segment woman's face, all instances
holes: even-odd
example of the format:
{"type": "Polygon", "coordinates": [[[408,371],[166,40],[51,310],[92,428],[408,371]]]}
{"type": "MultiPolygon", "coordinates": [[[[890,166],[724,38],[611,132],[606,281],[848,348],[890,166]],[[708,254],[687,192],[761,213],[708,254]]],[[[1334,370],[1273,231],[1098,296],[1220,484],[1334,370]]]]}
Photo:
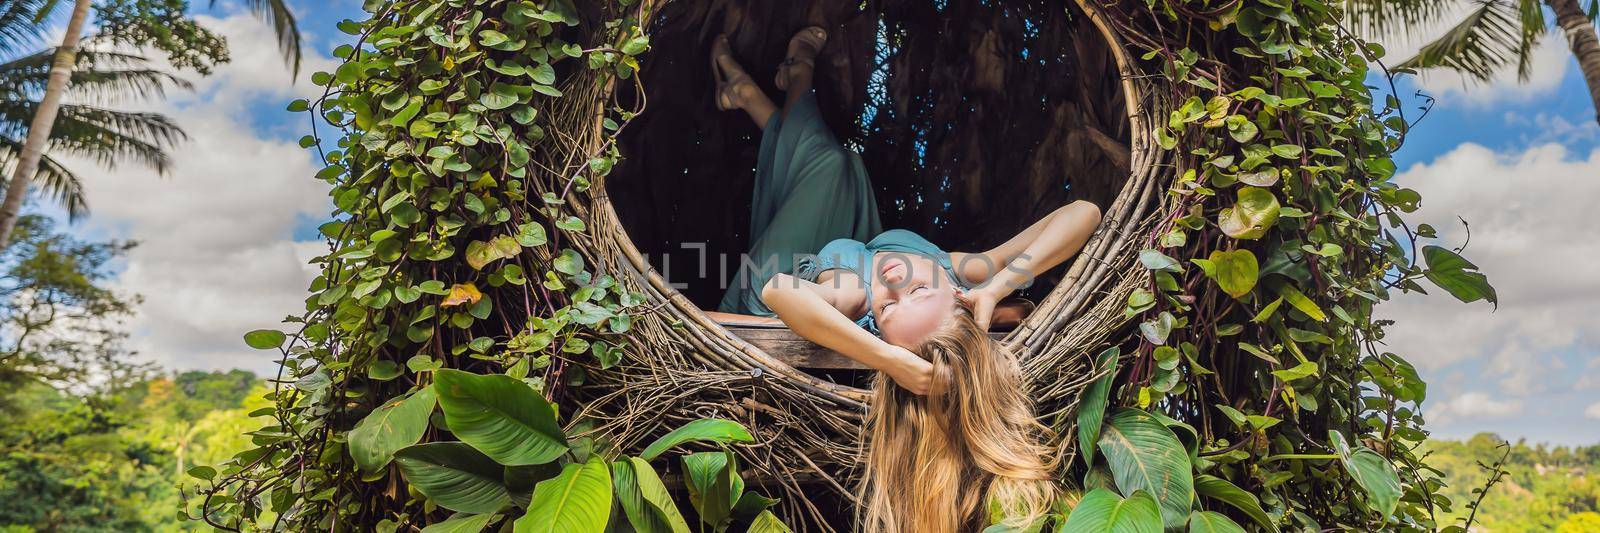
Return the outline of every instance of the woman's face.
{"type": "Polygon", "coordinates": [[[931,258],[916,254],[888,252],[877,254],[873,266],[872,302],[874,315],[882,338],[891,344],[913,350],[917,348],[928,335],[941,327],[953,314],[957,306],[956,289],[944,268],[931,258]]]}

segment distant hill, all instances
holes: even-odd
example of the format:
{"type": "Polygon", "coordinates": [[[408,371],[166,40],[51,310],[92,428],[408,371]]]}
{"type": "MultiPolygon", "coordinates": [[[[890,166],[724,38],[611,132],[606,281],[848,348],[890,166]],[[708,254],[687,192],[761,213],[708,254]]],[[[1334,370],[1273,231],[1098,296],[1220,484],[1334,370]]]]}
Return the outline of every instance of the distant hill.
{"type": "MultiPolygon", "coordinates": [[[[1467,504],[1478,497],[1474,491],[1485,486],[1492,471],[1480,465],[1492,466],[1503,458],[1506,476],[1484,496],[1473,531],[1498,533],[1531,532],[1585,533],[1600,532],[1600,445],[1576,447],[1530,445],[1523,441],[1508,443],[1492,433],[1481,433],[1465,441],[1430,440],[1425,446],[1427,464],[1443,473],[1449,485],[1440,492],[1454,503],[1450,518],[1464,517],[1470,512],[1467,504]]],[[[1450,524],[1450,520],[1440,519],[1440,524],[1450,524]]]]}

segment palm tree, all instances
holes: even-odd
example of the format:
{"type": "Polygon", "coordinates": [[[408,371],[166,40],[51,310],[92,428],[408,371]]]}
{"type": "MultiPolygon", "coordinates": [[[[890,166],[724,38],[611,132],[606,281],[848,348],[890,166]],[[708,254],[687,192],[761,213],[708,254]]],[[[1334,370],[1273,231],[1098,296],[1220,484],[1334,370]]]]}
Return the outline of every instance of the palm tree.
{"type": "MultiPolygon", "coordinates": [[[[72,96],[105,99],[130,92],[139,96],[160,95],[167,84],[187,86],[175,77],[146,68],[140,56],[100,52],[80,52],[78,48],[91,0],[76,0],[60,47],[0,63],[0,161],[0,170],[8,170],[10,178],[0,205],[0,249],[8,244],[24,199],[36,178],[75,217],[86,207],[78,178],[43,152],[50,148],[89,157],[107,166],[130,157],[164,173],[169,163],[164,149],[185,135],[167,117],[158,114],[122,112],[85,104],[61,104],[71,85],[72,96]]],[[[0,0],[0,48],[15,49],[14,45],[38,38],[42,21],[57,4],[57,0],[0,0]]],[[[297,75],[301,56],[297,25],[284,0],[245,0],[246,5],[273,25],[281,49],[297,75]]]]}
{"type": "Polygon", "coordinates": [[[1600,0],[1587,0],[1587,11],[1580,0],[1346,0],[1348,14],[1357,24],[1377,35],[1408,34],[1425,25],[1467,10],[1465,16],[1444,34],[1423,46],[1415,56],[1398,65],[1404,68],[1443,68],[1457,71],[1480,81],[1488,81],[1500,69],[1513,61],[1517,64],[1519,80],[1526,81],[1531,74],[1533,51],[1549,28],[1545,7],[1553,12],[1584,75],[1600,122],[1600,41],[1594,22],[1600,14],[1600,0]]]}

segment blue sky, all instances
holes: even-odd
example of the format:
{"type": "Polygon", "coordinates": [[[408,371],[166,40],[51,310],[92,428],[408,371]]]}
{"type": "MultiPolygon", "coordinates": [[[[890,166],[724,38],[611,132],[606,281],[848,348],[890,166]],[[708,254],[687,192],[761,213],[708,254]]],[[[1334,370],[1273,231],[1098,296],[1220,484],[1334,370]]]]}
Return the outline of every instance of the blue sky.
{"type": "MultiPolygon", "coordinates": [[[[1423,209],[1410,218],[1439,227],[1446,245],[1458,245],[1464,236],[1456,215],[1473,223],[1472,243],[1465,254],[1484,269],[1500,290],[1501,307],[1461,304],[1446,296],[1401,295],[1378,312],[1399,322],[1390,330],[1389,347],[1414,362],[1431,385],[1425,412],[1438,436],[1465,437],[1482,430],[1509,437],[1567,444],[1600,442],[1600,252],[1594,203],[1600,199],[1600,131],[1575,64],[1557,36],[1540,48],[1532,82],[1520,85],[1510,74],[1487,84],[1466,84],[1448,74],[1401,80],[1400,96],[1414,107],[1420,89],[1438,100],[1398,154],[1399,181],[1424,193],[1423,209]]],[[[130,323],[135,345],[144,356],[170,367],[274,369],[269,355],[244,349],[238,335],[299,312],[312,271],[305,262],[324,249],[313,228],[329,215],[325,186],[310,177],[320,165],[294,143],[306,131],[306,115],[285,112],[288,100],[317,93],[307,80],[311,71],[332,69],[327,51],[351,39],[334,28],[339,19],[361,17],[358,1],[295,2],[305,40],[306,64],[298,81],[291,80],[265,26],[227,1],[212,9],[197,9],[206,24],[229,37],[235,61],[197,83],[197,89],[162,101],[126,104],[167,113],[189,131],[191,140],[174,150],[176,170],[165,178],[129,166],[110,172],[86,163],[75,164],[88,183],[92,216],[72,229],[92,238],[134,238],[143,244],[127,257],[117,282],[122,290],[143,295],[139,316],[130,323]]],[[[1415,48],[1415,43],[1392,42],[1392,60],[1415,48]]]]}

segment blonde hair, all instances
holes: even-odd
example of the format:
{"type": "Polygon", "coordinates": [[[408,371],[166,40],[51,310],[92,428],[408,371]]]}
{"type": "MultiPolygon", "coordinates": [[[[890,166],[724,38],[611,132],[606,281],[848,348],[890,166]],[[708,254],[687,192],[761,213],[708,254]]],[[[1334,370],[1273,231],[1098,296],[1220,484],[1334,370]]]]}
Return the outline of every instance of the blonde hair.
{"type": "Polygon", "coordinates": [[[870,533],[931,533],[975,531],[987,525],[991,504],[1005,517],[1004,524],[1020,529],[1044,517],[1057,495],[1052,473],[1056,466],[1051,449],[1040,443],[1049,430],[1036,421],[1016,357],[979,327],[968,310],[962,307],[948,323],[929,336],[916,352],[934,365],[936,394],[924,397],[912,394],[880,374],[874,385],[874,398],[866,427],[864,475],[858,491],[862,505],[858,512],[862,531],[870,533]]]}

